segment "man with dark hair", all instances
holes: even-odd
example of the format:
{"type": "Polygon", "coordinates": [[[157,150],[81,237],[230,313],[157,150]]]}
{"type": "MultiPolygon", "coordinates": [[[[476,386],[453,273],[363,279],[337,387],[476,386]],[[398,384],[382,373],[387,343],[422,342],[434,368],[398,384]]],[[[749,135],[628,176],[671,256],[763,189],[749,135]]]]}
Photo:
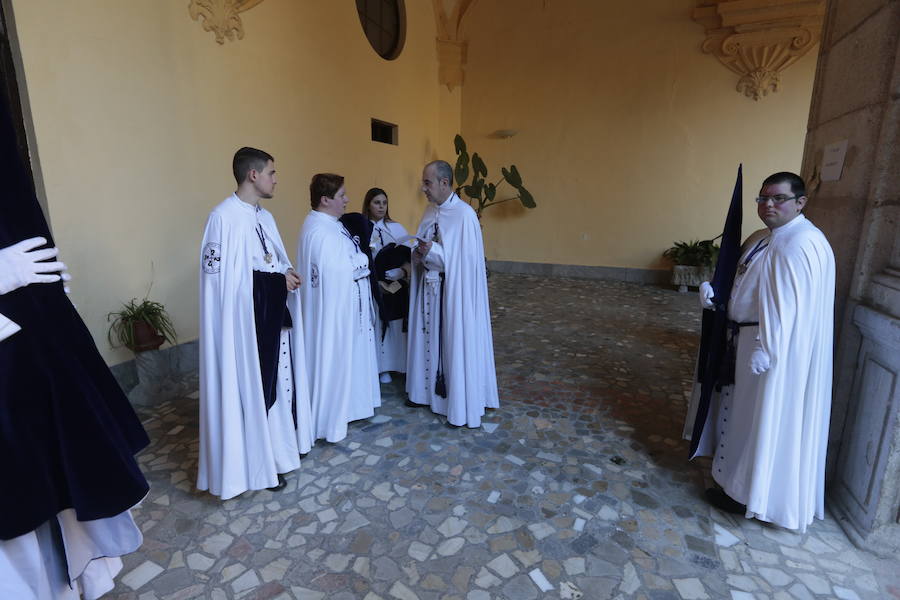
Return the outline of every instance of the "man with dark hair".
{"type": "Polygon", "coordinates": [[[248,490],[281,489],[286,483],[282,475],[299,467],[301,454],[309,451],[311,444],[308,393],[298,289],[301,282],[290,262],[272,214],[260,205],[261,199],[273,198],[276,182],[274,162],[270,154],[246,146],[234,153],[233,168],[238,190],[215,208],[208,218],[201,248],[200,292],[200,440],[197,488],[227,499],[248,490]]]}
{"type": "MultiPolygon", "coordinates": [[[[713,457],[712,476],[721,488],[707,490],[708,501],[721,509],[803,532],[815,517],[824,518],[824,473],[831,400],[833,313],[835,266],[832,250],[822,232],[801,214],[807,201],[804,181],[794,173],[779,172],[764,180],[757,202],[758,213],[766,228],[752,234],[744,244],[727,308],[734,382],[714,394],[698,446],[698,454],[713,457]]],[[[706,281],[699,290],[702,307],[713,308],[713,290],[706,281]]]]}
{"type": "MultiPolygon", "coordinates": [[[[269,153],[255,148],[247,147],[242,147],[235,153],[232,163],[232,169],[237,185],[241,185],[246,179],[251,170],[262,172],[270,160],[274,165],[274,159],[269,153]]],[[[270,198],[272,194],[261,197],[270,198]]]]}
{"type": "Polygon", "coordinates": [[[446,416],[448,426],[480,427],[485,408],[497,408],[499,404],[494,361],[484,253],[480,227],[474,210],[452,190],[452,168],[444,161],[434,161],[424,167],[422,185],[428,204],[416,234],[419,242],[413,253],[410,293],[406,392],[411,406],[429,406],[435,413],[446,416]]]}
{"type": "Polygon", "coordinates": [[[335,443],[346,438],[348,422],[371,417],[381,402],[375,347],[374,312],[369,280],[369,257],[360,246],[360,239],[352,235],[339,220],[344,213],[348,201],[342,176],[333,174],[316,174],[310,182],[310,211],[303,224],[298,245],[297,263],[300,274],[306,283],[301,289],[303,326],[306,336],[307,371],[310,379],[310,402],[313,425],[313,438],[335,443]]]}
{"type": "MultiPolygon", "coordinates": [[[[314,175],[310,183],[310,204],[312,210],[323,212],[327,214],[334,215],[338,218],[345,213],[346,202],[336,198],[344,186],[344,177],[340,175],[328,173],[314,175]],[[328,206],[322,207],[323,200],[328,206]]],[[[341,196],[342,200],[346,198],[345,191],[341,196]]]]}

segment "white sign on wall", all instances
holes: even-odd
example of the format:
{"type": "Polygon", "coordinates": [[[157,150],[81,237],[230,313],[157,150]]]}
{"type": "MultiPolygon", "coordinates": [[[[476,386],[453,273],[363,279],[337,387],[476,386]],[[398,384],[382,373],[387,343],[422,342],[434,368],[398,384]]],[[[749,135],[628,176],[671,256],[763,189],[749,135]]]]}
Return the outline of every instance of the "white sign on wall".
{"type": "Polygon", "coordinates": [[[822,182],[838,181],[840,179],[848,145],[847,139],[825,145],[823,160],[820,172],[822,182]]]}

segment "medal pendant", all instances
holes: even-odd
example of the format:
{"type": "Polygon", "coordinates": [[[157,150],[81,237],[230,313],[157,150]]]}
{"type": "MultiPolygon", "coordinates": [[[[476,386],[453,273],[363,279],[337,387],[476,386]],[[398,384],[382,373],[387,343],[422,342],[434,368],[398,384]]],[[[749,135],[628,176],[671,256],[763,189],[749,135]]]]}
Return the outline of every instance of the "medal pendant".
{"type": "Polygon", "coordinates": [[[264,260],[267,264],[272,263],[272,261],[273,257],[271,253],[266,253],[264,256],[264,260]]]}

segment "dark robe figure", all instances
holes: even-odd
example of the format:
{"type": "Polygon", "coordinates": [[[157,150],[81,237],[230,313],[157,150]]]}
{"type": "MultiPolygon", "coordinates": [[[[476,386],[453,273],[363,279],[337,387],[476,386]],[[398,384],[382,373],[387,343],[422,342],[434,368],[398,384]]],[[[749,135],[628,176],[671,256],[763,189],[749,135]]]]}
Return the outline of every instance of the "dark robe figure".
{"type": "MultiPolygon", "coordinates": [[[[127,512],[147,494],[149,487],[134,457],[150,441],[131,405],[99,353],[88,330],[59,281],[55,283],[34,283],[0,295],[0,313],[22,328],[0,342],[0,516],[0,553],[12,558],[1,575],[8,589],[44,593],[60,594],[81,591],[90,598],[112,586],[108,572],[105,584],[80,579],[92,558],[115,557],[134,550],[140,542],[140,534],[127,512]],[[95,545],[79,554],[85,562],[76,564],[62,549],[50,554],[36,550],[48,532],[60,543],[60,527],[66,536],[66,549],[85,543],[95,545]],[[79,523],[91,521],[90,527],[101,531],[107,518],[115,520],[123,534],[112,539],[105,533],[95,541],[79,523]],[[31,580],[39,577],[32,568],[44,562],[46,581],[31,580]],[[57,569],[46,565],[56,560],[63,565],[57,569]]],[[[0,94],[0,172],[6,188],[0,199],[0,250],[35,236],[47,238],[49,247],[55,246],[46,221],[38,203],[30,174],[17,148],[10,107],[4,94],[0,94]]]]}

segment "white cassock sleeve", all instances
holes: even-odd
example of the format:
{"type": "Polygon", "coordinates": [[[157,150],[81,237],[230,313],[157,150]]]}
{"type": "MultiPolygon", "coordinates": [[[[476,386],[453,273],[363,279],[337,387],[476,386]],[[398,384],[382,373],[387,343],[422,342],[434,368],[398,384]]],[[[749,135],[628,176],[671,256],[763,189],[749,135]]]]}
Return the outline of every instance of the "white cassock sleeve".
{"type": "Polygon", "coordinates": [[[429,252],[424,259],[424,265],[428,270],[442,272],[444,271],[444,249],[442,245],[436,242],[432,242],[432,246],[429,252]]]}

